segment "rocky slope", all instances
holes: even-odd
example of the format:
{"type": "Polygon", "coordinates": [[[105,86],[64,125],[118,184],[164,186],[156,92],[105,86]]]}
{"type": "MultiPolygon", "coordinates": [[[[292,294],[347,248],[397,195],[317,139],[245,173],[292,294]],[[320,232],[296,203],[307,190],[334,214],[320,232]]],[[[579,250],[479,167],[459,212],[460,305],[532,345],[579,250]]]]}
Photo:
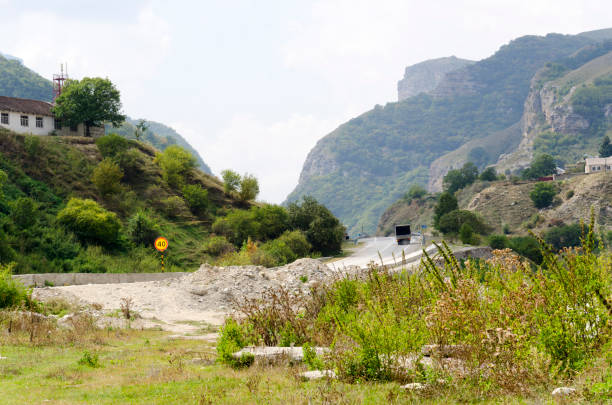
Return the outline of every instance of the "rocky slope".
{"type": "MultiPolygon", "coordinates": [[[[550,34],[544,37],[530,36],[519,38],[502,47],[491,57],[446,74],[437,87],[428,94],[420,94],[398,102],[376,107],[344,124],[318,142],[306,159],[298,186],[288,197],[287,201],[294,201],[305,195],[312,195],[331,209],[348,227],[350,233],[362,229],[373,233],[380,216],[385,209],[407,191],[412,183],[427,184],[432,162],[472,141],[484,139],[507,129],[511,135],[501,135],[507,146],[492,148],[486,164],[495,163],[500,154],[508,152],[521,140],[511,128],[521,121],[525,99],[529,93],[532,79],[536,72],[548,62],[565,58],[595,41],[587,37],[550,34]]],[[[461,159],[453,158],[451,163],[440,165],[437,178],[461,159]]],[[[466,147],[462,153],[469,153],[466,147]]]]}
{"type": "Polygon", "coordinates": [[[428,93],[435,89],[440,83],[447,73],[457,70],[476,62],[452,56],[429,60],[406,67],[404,77],[397,83],[398,95],[398,102],[410,97],[415,96],[421,93],[428,93]]]}

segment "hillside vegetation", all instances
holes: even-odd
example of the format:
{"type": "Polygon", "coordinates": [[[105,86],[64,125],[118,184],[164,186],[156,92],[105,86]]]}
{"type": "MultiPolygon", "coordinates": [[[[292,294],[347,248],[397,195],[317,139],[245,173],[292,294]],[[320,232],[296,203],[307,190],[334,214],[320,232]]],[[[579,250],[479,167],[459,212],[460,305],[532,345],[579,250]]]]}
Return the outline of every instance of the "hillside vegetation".
{"type": "MultiPolygon", "coordinates": [[[[518,123],[523,115],[523,104],[529,92],[531,79],[546,63],[565,58],[594,41],[584,36],[569,36],[550,34],[544,37],[528,36],[519,38],[502,47],[492,56],[466,67],[450,72],[431,94],[421,94],[396,103],[379,106],[346,123],[319,141],[309,154],[303,168],[298,186],[288,197],[289,202],[303,195],[313,195],[325,204],[348,225],[352,233],[363,226],[365,230],[373,231],[383,210],[400,197],[412,183],[427,184],[430,164],[437,158],[460,147],[471,140],[484,138],[518,123]]],[[[483,164],[494,163],[505,150],[501,148],[485,154],[483,164]]]]}
{"type": "Polygon", "coordinates": [[[9,60],[0,54],[0,95],[12,97],[26,98],[51,102],[53,95],[53,90],[52,83],[26,67],[19,60],[9,60]]]}

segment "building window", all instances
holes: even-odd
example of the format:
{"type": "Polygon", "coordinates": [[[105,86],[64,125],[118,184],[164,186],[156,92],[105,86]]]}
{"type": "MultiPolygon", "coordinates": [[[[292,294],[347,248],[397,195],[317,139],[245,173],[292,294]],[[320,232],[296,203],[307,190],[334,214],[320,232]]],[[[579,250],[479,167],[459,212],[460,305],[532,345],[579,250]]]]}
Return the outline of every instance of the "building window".
{"type": "Polygon", "coordinates": [[[20,118],[21,122],[21,126],[27,127],[29,126],[29,122],[28,117],[27,115],[22,115],[20,118]]]}
{"type": "Polygon", "coordinates": [[[43,118],[41,117],[36,117],[36,127],[39,128],[43,128],[43,118]]]}
{"type": "Polygon", "coordinates": [[[61,121],[57,119],[54,119],[54,129],[57,130],[61,130],[62,126],[61,121]]]}
{"type": "Polygon", "coordinates": [[[2,124],[9,125],[9,117],[8,113],[1,113],[0,119],[0,123],[2,124]]]}

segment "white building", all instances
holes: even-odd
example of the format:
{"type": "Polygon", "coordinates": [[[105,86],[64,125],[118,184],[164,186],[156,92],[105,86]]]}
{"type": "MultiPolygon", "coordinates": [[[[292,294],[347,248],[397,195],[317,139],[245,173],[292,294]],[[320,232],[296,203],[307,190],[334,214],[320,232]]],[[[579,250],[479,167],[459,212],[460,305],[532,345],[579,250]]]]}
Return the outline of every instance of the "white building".
{"type": "MultiPolygon", "coordinates": [[[[82,136],[86,135],[86,129],[84,125],[80,124],[76,127],[62,127],[61,123],[55,119],[51,111],[53,105],[47,102],[36,100],[0,96],[0,127],[8,129],[14,132],[19,133],[38,135],[82,136]]],[[[90,127],[90,135],[95,137],[104,135],[104,127],[90,127]]]]}
{"type": "Polygon", "coordinates": [[[608,172],[612,171],[612,157],[605,158],[587,158],[585,164],[585,173],[589,173],[608,172]]]}

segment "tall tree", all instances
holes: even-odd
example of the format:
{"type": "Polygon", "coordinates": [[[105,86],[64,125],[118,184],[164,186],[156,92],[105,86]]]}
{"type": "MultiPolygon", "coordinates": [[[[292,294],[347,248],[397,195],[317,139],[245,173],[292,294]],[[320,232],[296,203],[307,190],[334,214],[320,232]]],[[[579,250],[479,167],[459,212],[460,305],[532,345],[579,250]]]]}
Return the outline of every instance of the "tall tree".
{"type": "Polygon", "coordinates": [[[84,77],[82,80],[68,80],[61,94],[55,101],[55,105],[52,110],[55,115],[63,124],[71,126],[76,126],[81,123],[85,124],[86,132],[86,136],[90,136],[90,126],[101,126],[106,122],[110,122],[115,126],[121,124],[125,119],[125,115],[120,113],[121,108],[120,93],[109,79],[84,77]]]}

